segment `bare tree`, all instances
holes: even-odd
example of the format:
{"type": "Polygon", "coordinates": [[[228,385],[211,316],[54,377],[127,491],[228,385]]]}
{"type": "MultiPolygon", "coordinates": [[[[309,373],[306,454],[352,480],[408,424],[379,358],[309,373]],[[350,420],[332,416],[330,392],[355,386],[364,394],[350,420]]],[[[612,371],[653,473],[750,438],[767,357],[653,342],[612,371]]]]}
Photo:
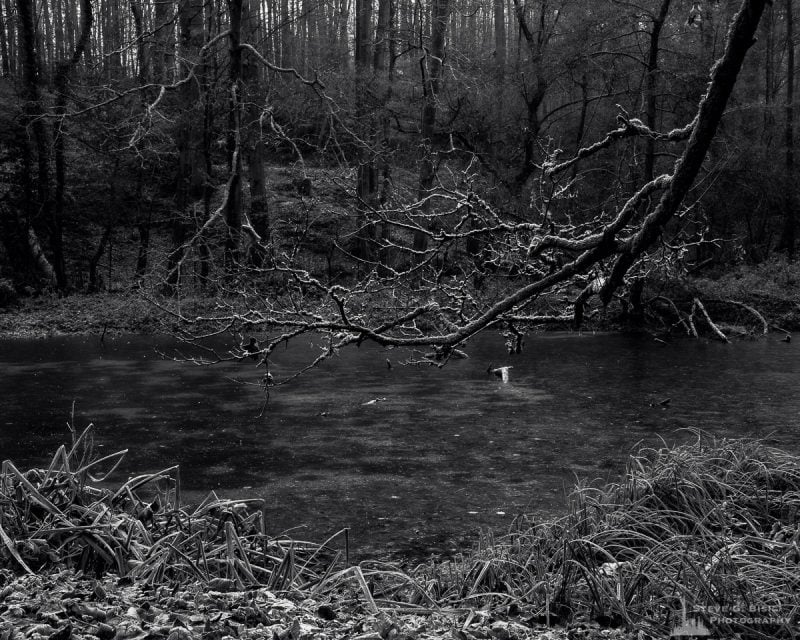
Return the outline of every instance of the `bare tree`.
{"type": "MultiPolygon", "coordinates": [[[[421,119],[421,137],[422,155],[420,163],[419,184],[419,197],[422,204],[422,215],[427,218],[431,202],[429,198],[435,182],[437,160],[434,142],[434,136],[445,53],[445,38],[450,13],[449,0],[433,0],[431,5],[430,36],[430,47],[422,47],[425,53],[421,62],[424,98],[421,119]]],[[[419,229],[414,238],[414,249],[419,252],[426,251],[428,234],[419,229]]]]}
{"type": "MultiPolygon", "coordinates": [[[[421,359],[441,366],[479,332],[492,328],[510,330],[512,335],[521,335],[519,326],[573,318],[580,325],[588,301],[595,296],[606,306],[636,269],[645,268],[657,257],[651,252],[670,220],[681,213],[685,198],[700,171],[723,115],[767,0],[743,0],[730,25],[724,52],[712,68],[710,81],[691,122],[678,129],[661,133],[620,110],[615,127],[596,143],[580,148],[573,158],[561,160],[554,154],[540,168],[556,194],[564,193],[572,168],[622,141],[642,137],[678,147],[672,170],[643,183],[615,210],[598,210],[588,222],[550,220],[529,222],[493,204],[481,194],[470,163],[420,191],[421,199],[383,217],[396,227],[396,249],[420,258],[406,271],[392,270],[392,278],[378,278],[373,271],[346,285],[324,283],[286,254],[251,280],[226,291],[239,299],[226,313],[181,319],[200,336],[199,326],[212,332],[239,331],[261,325],[272,335],[261,343],[261,364],[269,365],[270,354],[280,345],[308,334],[324,336],[324,345],[309,367],[349,346],[371,341],[383,346],[430,350],[421,359]],[[477,288],[470,285],[471,261],[453,259],[466,239],[480,238],[487,254],[492,286],[477,288]],[[282,288],[269,295],[262,285],[266,273],[282,276],[282,288]],[[421,252],[417,238],[424,237],[427,247],[421,252]]],[[[446,1],[440,0],[433,22],[447,20],[446,1]]],[[[432,45],[428,57],[441,52],[432,45]]]]}
{"type": "Polygon", "coordinates": [[[180,273],[186,241],[188,237],[187,218],[191,218],[193,205],[202,197],[204,190],[202,139],[202,130],[196,123],[196,110],[200,100],[200,81],[205,72],[202,49],[204,41],[203,4],[201,0],[178,0],[179,49],[183,63],[182,73],[187,79],[180,84],[180,97],[186,107],[180,115],[175,132],[175,140],[178,153],[178,170],[176,190],[176,209],[172,222],[172,251],[169,258],[169,274],[167,280],[167,288],[174,290],[180,281],[180,273]]]}
{"type": "MultiPolygon", "coordinates": [[[[795,50],[793,20],[793,0],[786,0],[785,9],[787,52],[785,118],[784,136],[785,140],[785,168],[788,186],[795,184],[794,153],[794,116],[795,112],[794,99],[795,64],[795,50]]],[[[784,222],[780,244],[780,248],[785,250],[790,261],[794,259],[796,240],[796,205],[796,200],[791,189],[786,189],[784,203],[784,222]]]]}

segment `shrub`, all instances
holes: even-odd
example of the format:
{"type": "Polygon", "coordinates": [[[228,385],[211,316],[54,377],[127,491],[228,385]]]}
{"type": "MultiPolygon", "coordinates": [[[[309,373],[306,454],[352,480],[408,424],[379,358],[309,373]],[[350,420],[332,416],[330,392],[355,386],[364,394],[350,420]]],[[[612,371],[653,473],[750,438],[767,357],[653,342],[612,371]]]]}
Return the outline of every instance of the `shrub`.
{"type": "Polygon", "coordinates": [[[0,308],[7,307],[16,302],[18,297],[17,292],[11,280],[4,278],[0,278],[0,308]]]}

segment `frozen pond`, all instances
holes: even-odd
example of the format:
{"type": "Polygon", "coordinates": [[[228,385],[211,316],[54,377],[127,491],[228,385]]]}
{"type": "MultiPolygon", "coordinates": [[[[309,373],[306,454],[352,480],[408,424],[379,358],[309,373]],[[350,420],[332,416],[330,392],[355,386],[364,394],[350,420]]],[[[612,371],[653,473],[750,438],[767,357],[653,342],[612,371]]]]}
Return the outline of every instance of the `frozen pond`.
{"type": "MultiPolygon", "coordinates": [[[[274,391],[265,415],[259,417],[263,398],[258,387],[235,383],[232,378],[256,381],[260,375],[250,360],[206,368],[160,359],[155,349],[169,350],[169,338],[125,337],[101,344],[97,336],[0,341],[0,459],[10,458],[21,467],[44,464],[69,434],[65,426],[74,400],[78,428],[94,422],[101,453],[131,449],[119,477],[180,464],[182,487],[198,500],[212,488],[227,497],[266,497],[272,534],[290,530],[295,537],[320,541],[344,526],[351,526],[351,545],[357,555],[377,549],[418,556],[449,551],[472,539],[481,526],[503,531],[519,513],[554,514],[564,508],[564,492],[579,479],[616,479],[636,442],[658,445],[692,437],[679,429],[693,426],[720,435],[752,435],[800,454],[800,345],[781,343],[777,337],[729,345],[680,340],[664,346],[646,336],[547,334],[528,337],[524,354],[506,358],[501,339],[490,334],[469,345],[470,359],[451,362],[445,369],[386,366],[386,358],[400,359],[400,354],[368,345],[348,350],[290,385],[274,391]],[[514,365],[508,385],[486,374],[489,363],[514,365]]],[[[274,354],[273,372],[287,372],[309,354],[298,347],[274,354]]]]}

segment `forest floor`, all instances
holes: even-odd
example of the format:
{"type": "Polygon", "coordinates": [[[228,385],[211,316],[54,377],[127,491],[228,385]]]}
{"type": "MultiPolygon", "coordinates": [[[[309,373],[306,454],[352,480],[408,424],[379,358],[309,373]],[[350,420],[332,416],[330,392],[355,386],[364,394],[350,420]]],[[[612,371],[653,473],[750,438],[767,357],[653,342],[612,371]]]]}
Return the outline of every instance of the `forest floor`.
{"type": "Polygon", "coordinates": [[[487,610],[477,613],[466,608],[391,610],[377,613],[369,612],[355,600],[335,606],[302,593],[277,594],[266,588],[253,588],[243,591],[227,588],[220,590],[198,582],[177,589],[140,583],[110,575],[95,579],[67,569],[38,575],[14,577],[8,570],[0,576],[0,637],[4,640],[161,640],[312,640],[428,640],[440,639],[457,640],[632,640],[638,633],[617,629],[604,629],[596,622],[554,627],[527,623],[517,615],[510,618],[487,610]]]}

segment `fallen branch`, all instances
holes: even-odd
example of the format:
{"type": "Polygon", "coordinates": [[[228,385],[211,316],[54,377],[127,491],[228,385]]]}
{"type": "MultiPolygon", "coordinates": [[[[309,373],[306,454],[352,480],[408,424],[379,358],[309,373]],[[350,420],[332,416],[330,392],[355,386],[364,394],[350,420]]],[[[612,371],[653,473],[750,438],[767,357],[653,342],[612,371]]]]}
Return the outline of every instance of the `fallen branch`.
{"type": "Polygon", "coordinates": [[[698,309],[713,332],[720,340],[726,343],[731,343],[727,337],[717,326],[712,320],[704,306],[698,298],[694,298],[692,306],[692,316],[694,313],[695,309],[698,309]]]}
{"type": "Polygon", "coordinates": [[[690,318],[688,323],[684,318],[685,314],[678,308],[674,301],[664,296],[660,295],[653,298],[653,301],[659,300],[667,303],[670,307],[677,318],[679,323],[682,325],[687,334],[697,338],[696,330],[690,318]]]}
{"type": "Polygon", "coordinates": [[[762,334],[767,335],[769,331],[769,324],[761,313],[751,306],[735,300],[729,299],[724,300],[709,300],[709,302],[724,303],[743,308],[754,316],[758,320],[762,327],[762,334]]]}

